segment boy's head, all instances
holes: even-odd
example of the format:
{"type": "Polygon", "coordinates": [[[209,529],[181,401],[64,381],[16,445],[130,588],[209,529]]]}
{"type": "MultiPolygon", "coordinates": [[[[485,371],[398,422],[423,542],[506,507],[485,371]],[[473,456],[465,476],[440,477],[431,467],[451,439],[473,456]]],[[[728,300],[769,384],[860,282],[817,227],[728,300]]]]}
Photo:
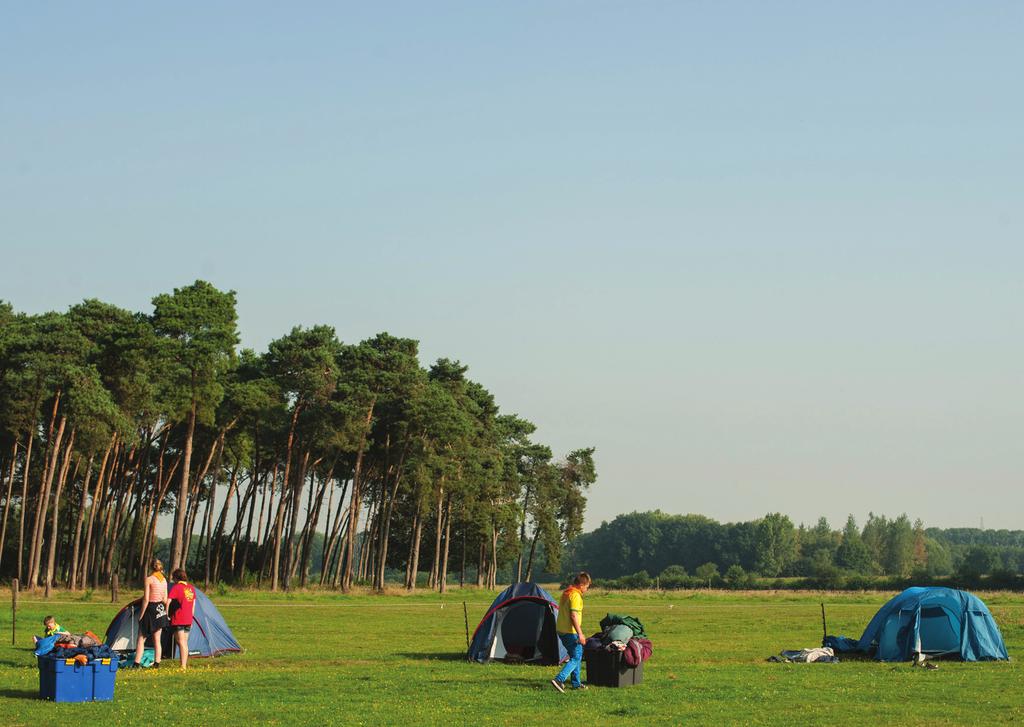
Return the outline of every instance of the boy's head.
{"type": "Polygon", "coordinates": [[[582,592],[587,592],[592,581],[590,574],[585,571],[580,571],[575,577],[572,584],[582,592]]]}
{"type": "Polygon", "coordinates": [[[180,582],[187,581],[187,575],[185,570],[181,568],[173,570],[172,576],[172,580],[176,582],[180,582]]]}
{"type": "Polygon", "coordinates": [[[48,629],[56,625],[55,619],[52,615],[48,615],[44,617],[43,622],[44,627],[48,629]]]}

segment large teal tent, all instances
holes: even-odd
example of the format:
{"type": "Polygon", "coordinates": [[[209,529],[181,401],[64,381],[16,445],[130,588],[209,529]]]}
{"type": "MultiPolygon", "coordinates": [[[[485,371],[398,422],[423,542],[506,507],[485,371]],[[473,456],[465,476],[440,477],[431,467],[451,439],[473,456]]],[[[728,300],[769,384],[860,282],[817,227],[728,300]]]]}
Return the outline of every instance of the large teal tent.
{"type": "Polygon", "coordinates": [[[929,658],[948,656],[968,661],[993,660],[1007,660],[1008,656],[1001,634],[986,605],[978,598],[968,592],[939,587],[912,587],[893,598],[880,609],[870,622],[855,647],[856,651],[873,654],[876,659],[883,661],[904,661],[913,659],[917,653],[929,658]]]}

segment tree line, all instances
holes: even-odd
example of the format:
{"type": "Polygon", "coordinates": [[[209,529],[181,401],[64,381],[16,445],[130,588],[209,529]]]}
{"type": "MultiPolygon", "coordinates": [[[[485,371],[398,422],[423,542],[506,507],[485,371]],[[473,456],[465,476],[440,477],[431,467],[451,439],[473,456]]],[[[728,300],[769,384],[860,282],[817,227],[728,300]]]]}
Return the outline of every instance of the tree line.
{"type": "Polygon", "coordinates": [[[153,555],[166,551],[169,568],[187,566],[197,580],[263,585],[273,590],[315,584],[346,590],[361,582],[379,589],[396,577],[411,590],[426,571],[426,586],[444,591],[457,570],[459,579],[494,588],[499,568],[512,569],[517,579],[530,579],[535,569],[559,570],[565,545],[581,533],[587,488],[597,479],[592,448],[580,448],[557,460],[549,447],[532,440],[536,427],[525,418],[501,412],[494,398],[458,361],[443,358],[424,368],[418,361],[418,341],[382,333],[359,343],[342,343],[331,326],[296,327],[261,351],[239,349],[235,294],[198,281],[153,298],[151,312],[133,312],[92,298],[63,311],[29,316],[0,301],[0,577],[17,577],[23,587],[98,587],[116,574],[124,581],[140,581],[153,555]],[[169,544],[156,537],[161,517],[174,523],[169,544]]]}
{"type": "Polygon", "coordinates": [[[585,568],[605,579],[603,584],[622,587],[695,587],[719,584],[749,588],[759,579],[800,579],[797,585],[866,587],[879,582],[941,582],[973,584],[1018,585],[1024,572],[1024,531],[925,528],[920,519],[912,522],[905,513],[893,519],[871,513],[861,528],[851,514],[842,529],[833,529],[824,517],[811,526],[795,525],[788,516],[775,512],[753,521],[724,524],[700,515],[673,515],[657,511],[624,514],[573,541],[567,563],[571,568],[585,568]]]}

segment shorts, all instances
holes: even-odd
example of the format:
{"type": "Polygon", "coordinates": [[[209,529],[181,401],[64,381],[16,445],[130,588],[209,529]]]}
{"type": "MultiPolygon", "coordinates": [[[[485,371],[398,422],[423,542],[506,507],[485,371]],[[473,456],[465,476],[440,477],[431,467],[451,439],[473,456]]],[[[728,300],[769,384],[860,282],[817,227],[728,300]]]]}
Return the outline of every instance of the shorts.
{"type": "Polygon", "coordinates": [[[179,632],[189,633],[191,629],[191,625],[172,625],[172,628],[175,633],[181,633],[179,632]]]}
{"type": "Polygon", "coordinates": [[[161,602],[149,603],[140,622],[140,634],[147,637],[153,635],[155,631],[160,630],[169,626],[169,621],[165,605],[161,602]]]}

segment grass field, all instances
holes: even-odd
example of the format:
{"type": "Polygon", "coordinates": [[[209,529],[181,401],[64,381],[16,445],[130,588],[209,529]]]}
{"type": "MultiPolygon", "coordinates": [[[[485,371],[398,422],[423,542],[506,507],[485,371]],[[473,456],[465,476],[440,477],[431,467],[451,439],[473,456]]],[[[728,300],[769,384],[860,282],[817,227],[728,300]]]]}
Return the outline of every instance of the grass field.
{"type": "Polygon", "coordinates": [[[645,682],[637,687],[558,694],[548,684],[554,669],[500,664],[483,666],[465,662],[464,600],[468,602],[471,631],[496,594],[458,589],[443,598],[435,594],[381,596],[304,593],[274,595],[243,591],[212,595],[246,653],[195,662],[184,675],[168,661],[160,671],[118,673],[115,702],[55,705],[38,699],[38,672],[28,646],[42,616],[52,612],[67,629],[103,632],[116,610],[105,598],[60,593],[49,601],[23,593],[18,615],[17,646],[10,646],[10,593],[1,590],[0,725],[96,724],[283,724],[557,724],[571,711],[572,721],[584,724],[791,724],[795,722],[845,724],[993,724],[1024,721],[1024,672],[1017,660],[1024,655],[1024,594],[981,594],[997,619],[1013,662],[972,664],[944,662],[934,671],[899,664],[851,661],[835,665],[768,664],[764,658],[782,649],[817,646],[821,639],[820,601],[826,601],[830,633],[857,636],[889,594],[675,592],[671,593],[589,593],[583,623],[589,633],[607,611],[633,614],[643,621],[655,647],[645,667],[645,682]]]}

